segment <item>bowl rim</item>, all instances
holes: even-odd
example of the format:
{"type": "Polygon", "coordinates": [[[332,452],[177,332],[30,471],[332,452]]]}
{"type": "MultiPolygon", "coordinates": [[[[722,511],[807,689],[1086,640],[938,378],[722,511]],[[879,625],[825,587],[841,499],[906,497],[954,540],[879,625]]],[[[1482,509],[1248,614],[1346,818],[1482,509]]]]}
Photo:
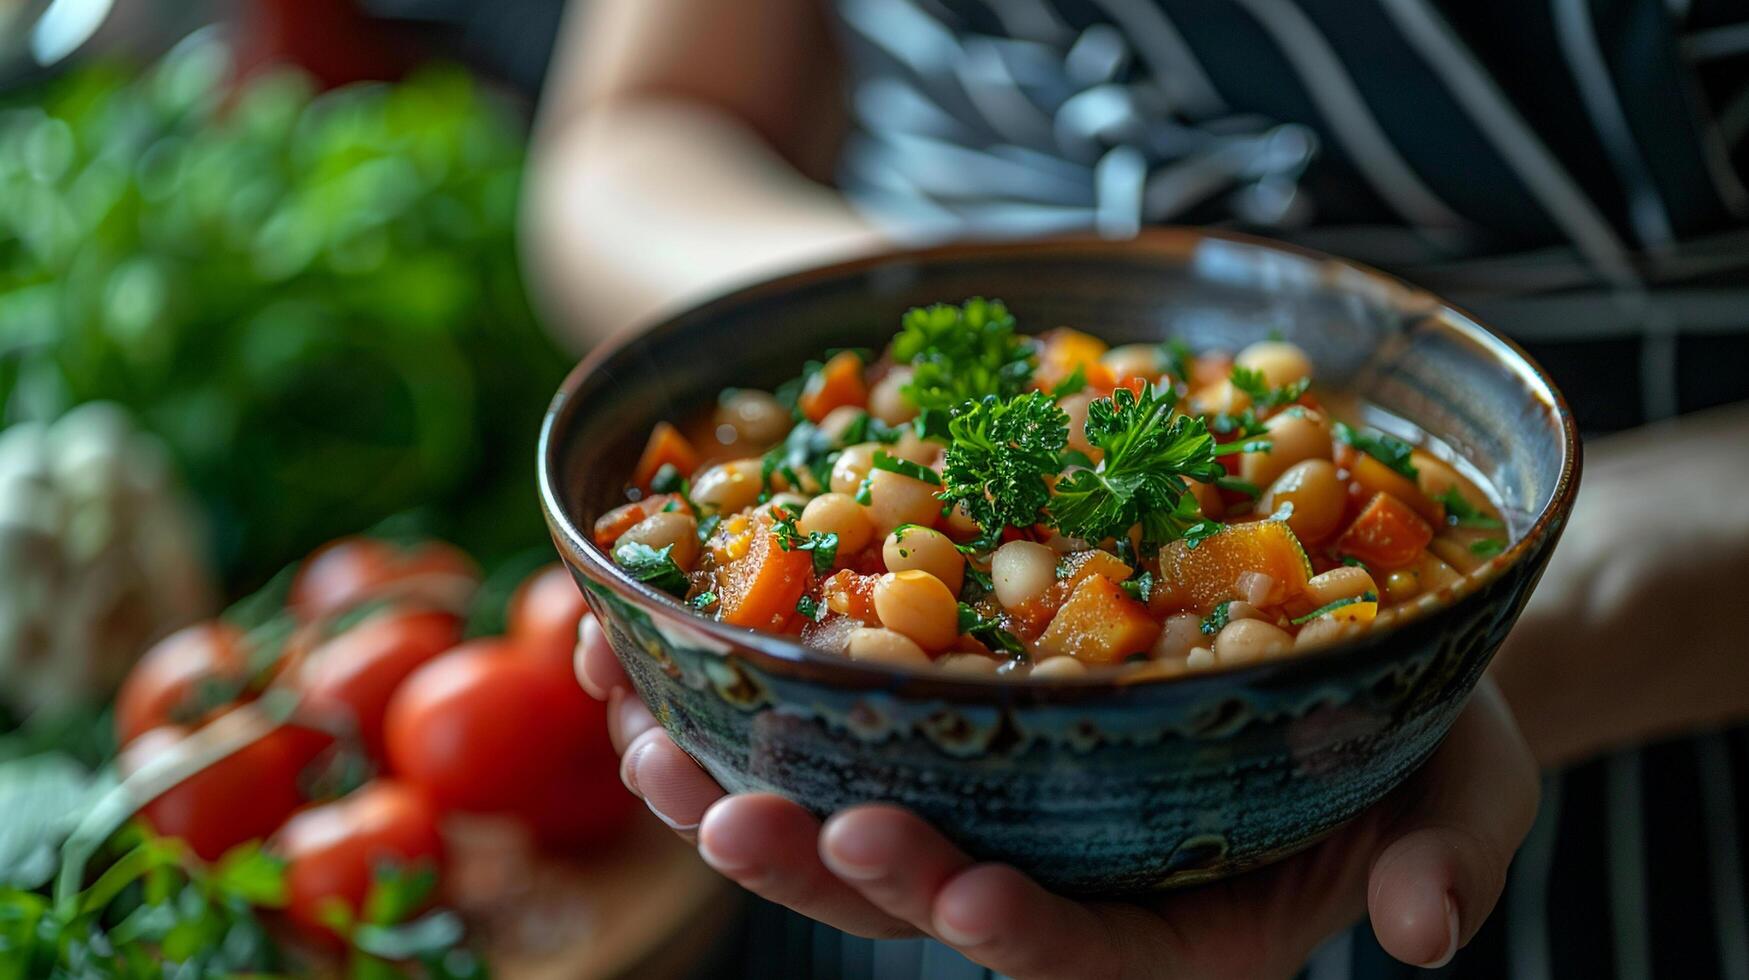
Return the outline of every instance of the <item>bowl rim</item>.
{"type": "Polygon", "coordinates": [[[1454,618],[1491,582],[1541,548],[1546,537],[1559,536],[1577,493],[1583,456],[1577,423],[1564,396],[1541,365],[1516,342],[1429,291],[1370,266],[1290,243],[1231,231],[1159,225],[1122,240],[1081,233],[1020,240],[974,240],[917,248],[899,249],[803,269],[754,282],[662,314],[595,347],[566,376],[543,417],[537,447],[537,481],[541,506],[559,554],[572,568],[650,614],[680,623],[751,659],[764,670],[821,681],[848,688],[900,688],[957,702],[1007,700],[1016,697],[1070,701],[1166,685],[1187,695],[1232,684],[1286,682],[1321,670],[1323,664],[1378,651],[1388,638],[1406,628],[1454,618]],[[1471,340],[1516,374],[1552,413],[1561,431],[1561,464],[1554,491],[1525,532],[1502,552],[1465,576],[1479,583],[1445,603],[1358,637],[1290,656],[1181,674],[1127,677],[1125,671],[1093,671],[1087,677],[1046,679],[950,675],[937,670],[865,663],[811,648],[794,638],[724,623],[704,616],[670,596],[630,577],[578,527],[560,487],[560,435],[576,413],[574,394],[603,366],[633,344],[657,343],[729,308],[826,280],[846,277],[890,265],[1103,251],[1114,259],[1160,258],[1181,261],[1205,241],[1218,241],[1285,255],[1354,276],[1391,295],[1399,308],[1420,310],[1471,340]]]}

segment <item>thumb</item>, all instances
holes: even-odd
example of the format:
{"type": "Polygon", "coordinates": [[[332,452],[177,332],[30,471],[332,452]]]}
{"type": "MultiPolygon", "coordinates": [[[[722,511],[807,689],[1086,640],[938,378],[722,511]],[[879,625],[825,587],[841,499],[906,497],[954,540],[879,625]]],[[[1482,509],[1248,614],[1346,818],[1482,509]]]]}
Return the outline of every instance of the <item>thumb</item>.
{"type": "Polygon", "coordinates": [[[1534,819],[1539,791],[1537,768],[1503,698],[1491,679],[1484,679],[1429,766],[1415,777],[1423,783],[1413,805],[1399,815],[1385,836],[1392,841],[1376,857],[1369,873],[1368,912],[1381,947],[1402,962],[1430,968],[1444,965],[1477,931],[1496,905],[1513,855],[1534,819]]]}

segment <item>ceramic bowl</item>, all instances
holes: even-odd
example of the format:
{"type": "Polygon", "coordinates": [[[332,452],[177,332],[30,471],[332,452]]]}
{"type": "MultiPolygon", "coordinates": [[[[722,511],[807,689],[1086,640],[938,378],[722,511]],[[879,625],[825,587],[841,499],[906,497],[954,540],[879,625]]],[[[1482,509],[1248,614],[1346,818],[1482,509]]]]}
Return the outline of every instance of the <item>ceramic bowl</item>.
{"type": "Polygon", "coordinates": [[[636,336],[597,350],[568,377],[544,422],[539,459],[540,495],[558,550],[584,589],[638,693],[677,743],[729,791],[776,791],[823,815],[862,801],[892,801],[915,809],[975,857],[1010,862],[1053,887],[1075,893],[1127,893],[1220,878],[1302,849],[1385,795],[1433,753],[1526,601],[1553,548],[1575,495],[1580,456],[1573,420],[1559,393],[1523,351],[1427,293],[1350,263],[1262,241],[1170,228],[1122,242],[1081,239],[943,247],[839,264],[754,285],[679,314],[636,336]],[[1321,385],[1357,393],[1367,420],[1388,429],[1408,421],[1434,437],[1433,448],[1495,488],[1516,543],[1461,584],[1349,644],[1260,664],[1166,679],[1104,674],[1073,682],[955,678],[861,664],[806,648],[787,638],[717,623],[626,577],[586,534],[597,515],[623,501],[623,483],[652,424],[700,410],[725,386],[774,387],[829,347],[884,346],[907,307],[980,295],[1004,300],[1027,332],[1071,324],[1116,343],[1182,337],[1193,349],[1236,348],[1278,332],[1310,353],[1321,385]]]}

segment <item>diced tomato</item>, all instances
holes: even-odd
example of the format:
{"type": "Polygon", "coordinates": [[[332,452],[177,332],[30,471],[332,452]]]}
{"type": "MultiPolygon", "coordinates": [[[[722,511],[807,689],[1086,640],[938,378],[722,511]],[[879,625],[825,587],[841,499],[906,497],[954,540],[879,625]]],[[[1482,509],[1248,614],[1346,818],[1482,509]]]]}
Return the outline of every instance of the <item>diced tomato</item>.
{"type": "Polygon", "coordinates": [[[1338,539],[1335,546],[1337,553],[1355,557],[1375,568],[1389,570],[1405,567],[1417,561],[1433,537],[1433,527],[1408,505],[1390,494],[1381,492],[1375,494],[1357,518],[1338,539]]]}
{"type": "Polygon", "coordinates": [[[653,429],[633,473],[633,484],[646,493],[650,491],[651,483],[662,466],[671,465],[683,476],[689,476],[699,467],[700,457],[697,451],[691,444],[673,425],[665,421],[658,423],[653,429]]]}
{"type": "Polygon", "coordinates": [[[818,423],[835,408],[846,406],[860,407],[866,404],[869,390],[863,376],[863,362],[855,352],[843,351],[829,359],[821,370],[809,377],[798,400],[798,405],[809,420],[818,423]]]}

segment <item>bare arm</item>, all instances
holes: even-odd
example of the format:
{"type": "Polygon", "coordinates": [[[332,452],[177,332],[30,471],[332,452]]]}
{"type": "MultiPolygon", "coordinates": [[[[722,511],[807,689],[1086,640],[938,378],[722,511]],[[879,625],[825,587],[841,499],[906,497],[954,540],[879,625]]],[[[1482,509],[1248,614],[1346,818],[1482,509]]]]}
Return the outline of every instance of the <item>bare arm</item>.
{"type": "Polygon", "coordinates": [[[680,303],[765,274],[876,249],[881,237],[819,178],[829,171],[843,124],[835,50],[815,0],[595,0],[573,5],[563,32],[531,159],[524,214],[525,244],[536,292],[551,321],[585,344],[680,303]]]}
{"type": "Polygon", "coordinates": [[[1749,609],[1741,590],[1749,575],[1749,404],[1742,404],[1599,440],[1589,445],[1578,503],[1568,529],[1530,606],[1493,667],[1535,753],[1546,766],[1575,762],[1604,750],[1749,718],[1749,609]]]}

